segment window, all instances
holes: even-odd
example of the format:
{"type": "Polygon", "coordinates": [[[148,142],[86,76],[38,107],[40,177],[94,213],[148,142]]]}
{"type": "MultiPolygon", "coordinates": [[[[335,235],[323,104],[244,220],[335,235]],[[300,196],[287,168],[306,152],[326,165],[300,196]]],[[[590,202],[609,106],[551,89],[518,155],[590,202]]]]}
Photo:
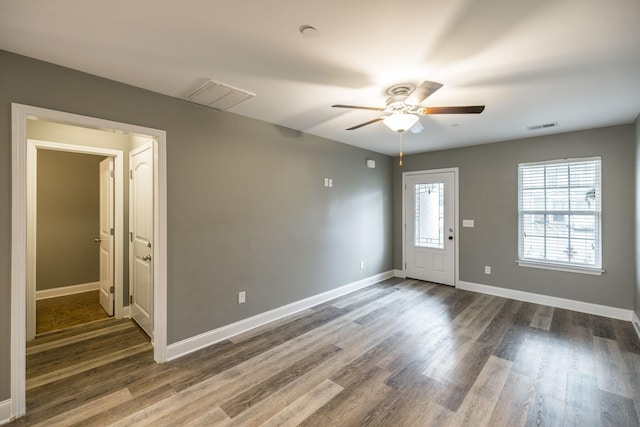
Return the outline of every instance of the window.
{"type": "Polygon", "coordinates": [[[565,270],[601,273],[601,158],[588,158],[536,163],[520,164],[518,169],[519,181],[519,265],[564,269],[565,270]]]}

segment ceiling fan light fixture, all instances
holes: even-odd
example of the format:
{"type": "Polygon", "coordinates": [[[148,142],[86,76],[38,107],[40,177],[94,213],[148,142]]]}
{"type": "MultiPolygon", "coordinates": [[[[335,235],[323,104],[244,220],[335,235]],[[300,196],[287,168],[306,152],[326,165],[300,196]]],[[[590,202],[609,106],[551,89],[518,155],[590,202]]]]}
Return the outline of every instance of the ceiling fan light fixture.
{"type": "Polygon", "coordinates": [[[417,115],[404,113],[395,113],[383,119],[383,123],[389,128],[395,132],[401,133],[413,127],[419,119],[417,115]]]}

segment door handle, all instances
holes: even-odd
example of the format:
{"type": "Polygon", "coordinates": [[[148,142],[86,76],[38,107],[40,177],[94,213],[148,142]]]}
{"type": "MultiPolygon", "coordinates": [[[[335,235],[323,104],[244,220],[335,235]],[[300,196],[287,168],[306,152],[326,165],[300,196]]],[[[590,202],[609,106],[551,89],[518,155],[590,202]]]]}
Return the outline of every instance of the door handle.
{"type": "Polygon", "coordinates": [[[453,240],[455,238],[453,236],[449,236],[448,238],[449,240],[453,240]]]}
{"type": "Polygon", "coordinates": [[[141,259],[144,261],[150,261],[152,258],[150,254],[145,256],[141,259]]]}
{"type": "Polygon", "coordinates": [[[95,237],[94,242],[99,243],[103,240],[100,238],[96,238],[95,237]]]}

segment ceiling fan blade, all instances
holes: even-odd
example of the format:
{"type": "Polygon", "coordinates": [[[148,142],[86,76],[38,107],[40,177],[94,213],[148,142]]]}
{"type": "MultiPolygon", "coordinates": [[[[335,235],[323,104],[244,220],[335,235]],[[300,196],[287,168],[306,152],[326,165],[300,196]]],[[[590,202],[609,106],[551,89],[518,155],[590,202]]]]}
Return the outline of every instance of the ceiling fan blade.
{"type": "Polygon", "coordinates": [[[346,129],[347,130],[354,130],[365,126],[371,124],[375,123],[384,119],[384,117],[381,117],[374,119],[346,129]]]}
{"type": "Polygon", "coordinates": [[[440,83],[428,81],[424,81],[414,90],[406,100],[405,103],[411,105],[417,105],[421,103],[428,97],[441,88],[443,85],[440,83]]]}
{"type": "Polygon", "coordinates": [[[332,107],[341,108],[360,109],[378,111],[384,111],[385,109],[386,108],[374,107],[360,106],[346,105],[339,104],[335,105],[332,105],[332,107]]]}
{"type": "Polygon", "coordinates": [[[478,114],[482,112],[485,108],[484,104],[479,106],[462,106],[440,107],[427,107],[423,109],[419,109],[416,113],[423,114],[478,114]]]}

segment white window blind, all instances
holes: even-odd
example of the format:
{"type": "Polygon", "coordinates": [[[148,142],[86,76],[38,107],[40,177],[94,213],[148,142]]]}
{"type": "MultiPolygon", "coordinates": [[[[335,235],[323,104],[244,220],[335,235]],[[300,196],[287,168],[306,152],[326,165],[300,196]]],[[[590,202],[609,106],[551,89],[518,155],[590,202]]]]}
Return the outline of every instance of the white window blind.
{"type": "Polygon", "coordinates": [[[601,269],[601,158],[589,158],[525,164],[519,164],[519,260],[582,268],[601,269]]]}

